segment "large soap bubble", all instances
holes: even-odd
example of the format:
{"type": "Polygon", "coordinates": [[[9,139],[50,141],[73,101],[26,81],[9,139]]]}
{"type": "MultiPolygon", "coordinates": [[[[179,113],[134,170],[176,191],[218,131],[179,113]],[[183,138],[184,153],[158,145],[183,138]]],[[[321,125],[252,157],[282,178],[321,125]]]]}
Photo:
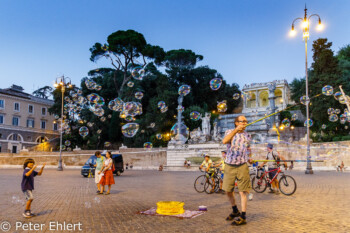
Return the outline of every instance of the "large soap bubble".
{"type": "Polygon", "coordinates": [[[159,101],[158,104],[158,108],[161,109],[165,107],[166,105],[167,104],[163,101],[159,101]]]}
{"type": "Polygon", "coordinates": [[[128,123],[123,126],[122,127],[122,134],[126,137],[134,137],[139,129],[139,124],[137,123],[128,123]]]}
{"type": "Polygon", "coordinates": [[[346,95],[344,99],[344,96],[340,96],[339,99],[339,103],[343,104],[347,104],[346,103],[347,100],[350,104],[350,97],[346,95]]]}
{"type": "Polygon", "coordinates": [[[327,126],[324,124],[320,127],[323,129],[326,129],[327,126]]]}
{"type": "Polygon", "coordinates": [[[143,147],[149,149],[149,148],[153,148],[153,144],[150,142],[145,142],[143,145],[143,147]]]}
{"type": "Polygon", "coordinates": [[[217,90],[221,87],[222,83],[222,79],[220,78],[215,78],[211,80],[210,81],[210,88],[213,90],[217,90]]]}
{"type": "Polygon", "coordinates": [[[137,66],[133,68],[131,73],[133,78],[137,80],[142,80],[143,76],[141,75],[144,74],[144,71],[142,68],[144,67],[141,66],[137,66]],[[143,70],[143,72],[141,72],[142,70],[143,70]]]}
{"type": "Polygon", "coordinates": [[[312,125],[313,127],[313,123],[312,119],[307,120],[309,121],[306,120],[304,123],[304,125],[306,128],[308,123],[310,128],[312,125]]]}
{"type": "Polygon", "coordinates": [[[195,111],[194,111],[190,113],[190,119],[194,121],[197,121],[201,118],[201,114],[199,112],[195,111]]]}
{"type": "Polygon", "coordinates": [[[233,98],[234,100],[238,100],[239,99],[241,95],[239,93],[235,93],[234,95],[233,93],[233,98]]]}
{"type": "Polygon", "coordinates": [[[66,145],[64,146],[68,146],[67,147],[71,145],[71,141],[70,140],[66,140],[64,144],[66,145]]]}
{"type": "Polygon", "coordinates": [[[333,93],[335,94],[333,95],[336,100],[339,101],[339,99],[342,95],[342,93],[340,92],[335,92],[337,93],[333,93]]]}
{"type": "Polygon", "coordinates": [[[322,90],[322,94],[327,95],[325,96],[329,96],[333,95],[333,87],[329,85],[327,85],[323,87],[322,90]]]}
{"type": "Polygon", "coordinates": [[[227,103],[225,99],[224,101],[218,102],[217,106],[218,112],[226,112],[227,110],[227,103]]]}
{"type": "Polygon", "coordinates": [[[180,141],[184,143],[186,142],[189,136],[189,129],[185,124],[181,123],[179,128],[177,122],[176,125],[175,123],[171,129],[171,137],[177,141],[180,141]]]}
{"type": "Polygon", "coordinates": [[[135,98],[141,100],[142,99],[144,94],[141,92],[136,92],[135,94],[135,98]]]}
{"type": "Polygon", "coordinates": [[[129,86],[130,88],[134,86],[134,82],[130,81],[127,83],[128,88],[129,86]]]}
{"type": "Polygon", "coordinates": [[[283,123],[284,127],[290,127],[290,120],[287,118],[286,118],[282,120],[282,125],[283,123]]]}
{"type": "Polygon", "coordinates": [[[156,133],[156,138],[159,140],[163,139],[162,138],[162,134],[158,133],[157,135],[156,133]]]}
{"type": "Polygon", "coordinates": [[[300,97],[300,103],[304,105],[308,105],[306,104],[310,101],[309,98],[305,97],[307,96],[304,96],[300,97]]]}
{"type": "Polygon", "coordinates": [[[329,117],[329,121],[334,122],[338,121],[338,116],[335,114],[331,114],[329,117]]]}
{"type": "Polygon", "coordinates": [[[185,96],[190,93],[191,89],[192,88],[188,85],[183,85],[179,87],[178,93],[179,95],[183,95],[185,96]]]}
{"type": "Polygon", "coordinates": [[[87,127],[86,126],[82,126],[81,128],[80,126],[79,133],[82,137],[86,137],[89,133],[89,131],[87,127]]]}

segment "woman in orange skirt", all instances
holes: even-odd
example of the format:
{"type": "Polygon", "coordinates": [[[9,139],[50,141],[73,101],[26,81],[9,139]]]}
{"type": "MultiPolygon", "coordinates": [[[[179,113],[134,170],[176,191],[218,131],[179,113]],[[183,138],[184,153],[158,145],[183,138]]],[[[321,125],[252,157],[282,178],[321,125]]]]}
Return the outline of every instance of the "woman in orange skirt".
{"type": "Polygon", "coordinates": [[[102,173],[100,172],[104,173],[100,181],[101,187],[101,192],[98,194],[103,194],[105,185],[108,185],[108,190],[106,194],[107,195],[111,194],[110,193],[111,185],[115,183],[113,175],[113,163],[112,156],[110,152],[107,152],[106,154],[106,158],[107,158],[104,162],[102,169],[98,174],[102,173]]]}

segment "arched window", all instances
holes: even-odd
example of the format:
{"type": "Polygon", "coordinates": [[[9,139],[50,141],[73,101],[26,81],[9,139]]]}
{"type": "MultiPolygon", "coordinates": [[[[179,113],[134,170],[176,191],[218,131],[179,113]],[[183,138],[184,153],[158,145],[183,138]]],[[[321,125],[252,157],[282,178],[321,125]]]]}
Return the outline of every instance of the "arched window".
{"type": "Polygon", "coordinates": [[[256,106],[256,97],[255,93],[249,93],[249,99],[247,101],[247,108],[255,108],[256,106]]]}
{"type": "Polygon", "coordinates": [[[280,89],[276,89],[275,92],[275,106],[280,105],[284,104],[283,103],[282,92],[280,89]]]}
{"type": "Polygon", "coordinates": [[[269,106],[268,93],[267,91],[261,91],[259,95],[259,99],[260,105],[261,107],[265,107],[269,106]]]}

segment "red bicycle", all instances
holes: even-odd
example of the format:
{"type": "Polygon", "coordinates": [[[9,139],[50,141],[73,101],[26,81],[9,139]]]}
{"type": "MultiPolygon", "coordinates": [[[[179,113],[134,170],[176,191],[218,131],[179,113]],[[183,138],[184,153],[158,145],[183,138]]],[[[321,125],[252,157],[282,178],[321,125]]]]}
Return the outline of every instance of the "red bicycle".
{"type": "Polygon", "coordinates": [[[278,165],[278,168],[274,169],[270,171],[266,171],[264,170],[266,169],[262,168],[263,173],[259,176],[257,171],[257,175],[253,178],[252,183],[253,188],[255,192],[259,193],[263,193],[267,188],[269,184],[271,187],[271,185],[274,180],[277,179],[278,176],[281,172],[281,176],[279,179],[279,190],[285,195],[291,195],[296,191],[297,185],[293,177],[289,175],[285,175],[284,173],[278,165]],[[276,174],[270,181],[268,174],[268,173],[272,172],[276,172],[276,174]]]}

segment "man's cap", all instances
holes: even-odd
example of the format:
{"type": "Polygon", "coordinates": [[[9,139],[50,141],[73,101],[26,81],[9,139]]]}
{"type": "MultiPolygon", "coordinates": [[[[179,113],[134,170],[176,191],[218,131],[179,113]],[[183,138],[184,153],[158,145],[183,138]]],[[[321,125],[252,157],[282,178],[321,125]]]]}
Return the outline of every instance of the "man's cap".
{"type": "Polygon", "coordinates": [[[267,148],[273,149],[273,144],[269,143],[268,142],[267,148]]]}

